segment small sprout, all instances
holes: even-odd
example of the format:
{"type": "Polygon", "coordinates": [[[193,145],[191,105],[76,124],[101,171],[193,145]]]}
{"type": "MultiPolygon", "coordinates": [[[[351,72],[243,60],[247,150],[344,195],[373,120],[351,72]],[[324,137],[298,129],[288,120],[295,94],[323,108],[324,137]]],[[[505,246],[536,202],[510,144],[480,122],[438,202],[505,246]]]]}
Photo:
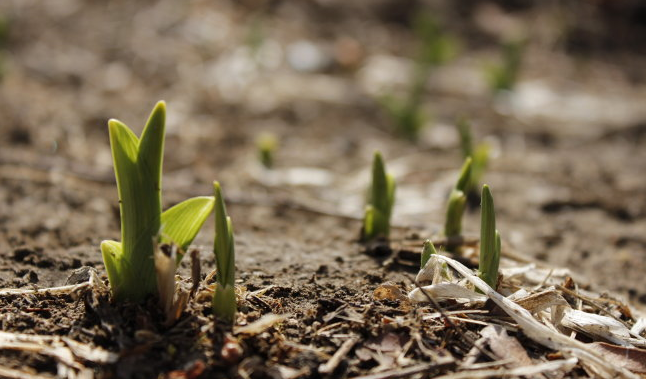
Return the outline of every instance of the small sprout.
{"type": "Polygon", "coordinates": [[[456,39],[452,36],[444,32],[438,22],[429,13],[419,13],[414,21],[414,28],[416,36],[420,44],[416,63],[421,66],[429,67],[439,66],[449,61],[456,56],[458,49],[458,44],[456,39]]]}
{"type": "Polygon", "coordinates": [[[448,203],[444,232],[446,237],[460,236],[462,231],[462,218],[466,205],[467,198],[466,193],[470,181],[472,162],[471,158],[467,157],[462,167],[460,175],[455,187],[451,192],[448,203]]]}
{"type": "Polygon", "coordinates": [[[488,186],[484,185],[482,191],[481,199],[482,203],[481,208],[481,227],[480,248],[479,271],[479,277],[483,280],[490,286],[495,289],[498,279],[498,272],[501,248],[501,241],[499,232],[496,229],[495,220],[494,201],[488,186]]]}
{"type": "Polygon", "coordinates": [[[361,238],[363,242],[380,238],[388,238],[390,229],[390,220],[395,198],[395,185],[394,178],[390,175],[386,173],[381,153],[375,152],[372,168],[372,184],[369,190],[368,204],[366,208],[361,238]]]}
{"type": "Polygon", "coordinates": [[[424,113],[421,108],[421,102],[414,93],[410,93],[404,100],[389,94],[381,98],[380,103],[382,107],[391,120],[395,128],[395,132],[402,137],[412,141],[416,141],[421,130],[426,120],[424,113]]]}
{"type": "Polygon", "coordinates": [[[459,132],[462,152],[465,159],[471,157],[471,166],[469,179],[463,191],[469,198],[477,198],[477,189],[487,167],[489,158],[489,145],[485,142],[478,144],[474,149],[471,129],[469,121],[465,118],[461,118],[456,124],[459,132]]]}
{"type": "Polygon", "coordinates": [[[212,302],[212,306],[214,314],[225,322],[231,324],[235,321],[235,316],[237,307],[235,289],[235,252],[233,230],[231,219],[227,215],[220,185],[218,182],[214,182],[214,189],[216,202],[215,209],[215,226],[216,232],[214,244],[214,252],[216,260],[217,276],[215,291],[212,302]]]}
{"type": "Polygon", "coordinates": [[[466,117],[460,117],[456,124],[460,138],[460,142],[462,153],[464,158],[472,157],[473,153],[473,141],[471,129],[469,121],[466,117]]]}
{"type": "Polygon", "coordinates": [[[198,197],[187,200],[162,213],[161,208],[161,185],[165,122],[165,102],[159,101],[153,110],[139,139],[125,124],[113,119],[109,121],[109,133],[120,206],[122,242],[110,241],[103,241],[100,247],[114,298],[119,301],[127,300],[142,301],[146,296],[158,293],[154,259],[154,247],[156,243],[173,243],[179,247],[176,261],[181,260],[183,253],[194,238],[213,208],[214,201],[213,197],[198,197]]]}
{"type": "Polygon", "coordinates": [[[437,252],[433,244],[430,239],[427,239],[424,243],[423,245],[421,257],[421,262],[420,269],[423,269],[430,258],[432,254],[437,254],[437,252]]]}
{"type": "Polygon", "coordinates": [[[258,158],[263,166],[268,169],[272,168],[274,164],[274,154],[277,148],[278,144],[276,137],[272,134],[264,133],[257,138],[256,143],[258,154],[258,158]]]}
{"type": "Polygon", "coordinates": [[[513,89],[516,83],[520,69],[525,48],[525,41],[521,39],[507,42],[502,46],[502,62],[497,65],[493,65],[488,68],[486,72],[490,87],[493,92],[509,91],[513,89]]]}

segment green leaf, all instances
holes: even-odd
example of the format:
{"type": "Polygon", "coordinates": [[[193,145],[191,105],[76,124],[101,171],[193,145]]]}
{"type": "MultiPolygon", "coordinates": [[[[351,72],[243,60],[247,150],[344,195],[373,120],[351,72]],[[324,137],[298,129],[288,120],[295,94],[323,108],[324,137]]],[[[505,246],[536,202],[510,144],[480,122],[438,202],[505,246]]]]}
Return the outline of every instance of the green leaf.
{"type": "Polygon", "coordinates": [[[433,244],[430,239],[428,239],[424,242],[421,257],[421,264],[420,269],[423,269],[430,258],[432,254],[437,254],[437,252],[433,244]]]}
{"type": "Polygon", "coordinates": [[[497,282],[498,271],[500,255],[499,253],[500,247],[500,238],[496,230],[494,204],[493,198],[490,190],[488,186],[484,185],[482,190],[481,219],[480,254],[479,266],[480,276],[487,284],[494,288],[497,282]]]}
{"type": "Polygon", "coordinates": [[[363,241],[380,237],[388,237],[390,228],[389,224],[395,199],[395,193],[396,185],[393,177],[386,174],[383,160],[380,153],[376,152],[374,156],[372,171],[372,182],[369,193],[368,203],[364,219],[364,224],[362,236],[363,241]]]}
{"type": "Polygon", "coordinates": [[[464,159],[473,155],[473,144],[471,130],[469,120],[465,117],[463,117],[457,121],[457,126],[460,138],[461,147],[464,159]]]}
{"type": "Polygon", "coordinates": [[[456,184],[455,189],[464,192],[468,191],[468,187],[471,177],[472,157],[466,157],[461,170],[459,178],[456,184]]]}
{"type": "Polygon", "coordinates": [[[164,143],[166,106],[164,101],[159,101],[156,105],[151,113],[142,133],[139,148],[139,158],[141,168],[152,180],[156,190],[161,192],[161,180],[163,157],[164,143]]]}
{"type": "Polygon", "coordinates": [[[218,182],[214,182],[215,202],[215,224],[216,234],[214,244],[214,251],[216,259],[217,275],[217,282],[216,291],[213,301],[213,308],[214,312],[217,316],[229,321],[233,321],[236,307],[235,294],[235,250],[232,224],[231,219],[227,215],[220,185],[218,182]]]}
{"type": "Polygon", "coordinates": [[[122,247],[120,242],[109,240],[102,241],[100,246],[104,263],[108,276],[109,281],[112,286],[119,287],[120,278],[119,271],[119,266],[118,259],[121,255],[122,251],[122,247]]]}
{"type": "Polygon", "coordinates": [[[471,173],[471,158],[467,157],[462,167],[461,172],[455,187],[451,192],[448,203],[446,217],[444,233],[447,237],[457,236],[461,235],[462,227],[462,219],[464,211],[466,207],[467,196],[466,195],[470,181],[471,173]]]}
{"type": "Polygon", "coordinates": [[[210,196],[203,196],[201,197],[195,197],[184,201],[170,208],[162,213],[161,218],[161,227],[160,231],[162,243],[173,243],[180,247],[181,252],[177,256],[177,263],[179,263],[187,249],[199,231],[213,209],[214,205],[214,198],[210,196]]]}
{"type": "Polygon", "coordinates": [[[150,160],[147,165],[140,162],[147,160],[140,152],[140,141],[126,125],[116,120],[109,120],[110,139],[120,204],[122,245],[122,250],[120,255],[116,257],[119,280],[111,281],[114,296],[119,300],[131,299],[137,301],[143,300],[146,295],[156,292],[156,286],[153,257],[152,240],[159,230],[161,206],[160,182],[151,175],[150,160]]]}
{"type": "Polygon", "coordinates": [[[477,187],[481,181],[489,161],[489,152],[490,148],[487,143],[480,143],[476,148],[473,153],[472,158],[473,159],[472,164],[471,174],[470,187],[473,188],[477,187]]]}
{"type": "Polygon", "coordinates": [[[445,225],[444,233],[446,237],[461,236],[462,226],[462,218],[466,205],[467,196],[461,191],[453,188],[448,202],[445,225]]]}
{"type": "Polygon", "coordinates": [[[214,182],[215,200],[215,223],[216,233],[214,245],[214,249],[216,257],[216,263],[218,272],[217,277],[219,283],[224,284],[234,285],[234,260],[235,258],[231,227],[231,221],[227,214],[219,182],[214,182]]]}

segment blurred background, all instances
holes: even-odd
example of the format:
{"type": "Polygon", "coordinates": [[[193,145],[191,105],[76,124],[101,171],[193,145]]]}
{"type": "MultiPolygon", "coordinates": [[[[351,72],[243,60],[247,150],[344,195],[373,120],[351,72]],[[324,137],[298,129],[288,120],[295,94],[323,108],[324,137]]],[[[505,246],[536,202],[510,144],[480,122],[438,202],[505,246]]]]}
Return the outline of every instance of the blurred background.
{"type": "MultiPolygon", "coordinates": [[[[386,0],[363,1],[163,0],[156,1],[4,0],[0,4],[0,254],[6,258],[23,245],[40,249],[53,256],[76,255],[69,267],[85,264],[100,266],[99,240],[119,237],[118,214],[106,120],[119,118],[139,133],[156,100],[167,100],[168,118],[163,201],[170,205],[190,195],[210,194],[213,179],[221,180],[239,222],[238,233],[254,230],[272,241],[306,240],[316,230],[336,239],[358,234],[359,223],[339,224],[309,216],[283,216],[278,208],[293,206],[346,219],[361,218],[372,153],[380,149],[399,184],[394,220],[403,239],[410,229],[423,236],[441,232],[446,200],[465,155],[479,154],[483,165],[479,182],[491,184],[496,201],[499,229],[512,251],[572,269],[603,288],[623,293],[636,302],[646,303],[646,105],[646,39],[646,4],[638,0],[522,1],[442,1],[386,0]]],[[[478,235],[477,195],[465,224],[466,233],[478,235]]],[[[0,286],[19,285],[9,264],[0,265],[0,286]]],[[[41,278],[41,284],[59,283],[66,274],[41,278]]],[[[250,246],[240,265],[258,259],[250,246]]]]}

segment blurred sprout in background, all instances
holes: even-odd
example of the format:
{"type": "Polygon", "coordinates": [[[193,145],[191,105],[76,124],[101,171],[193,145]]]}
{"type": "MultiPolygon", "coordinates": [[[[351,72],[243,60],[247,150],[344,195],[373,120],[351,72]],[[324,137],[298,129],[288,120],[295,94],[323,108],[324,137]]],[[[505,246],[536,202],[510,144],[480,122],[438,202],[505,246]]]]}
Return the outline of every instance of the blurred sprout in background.
{"type": "Polygon", "coordinates": [[[381,105],[393,123],[395,132],[399,135],[411,141],[415,141],[428,118],[423,109],[423,98],[428,80],[432,71],[436,67],[446,63],[456,55],[458,48],[457,40],[452,36],[444,32],[437,21],[429,13],[423,12],[415,17],[413,26],[418,43],[417,51],[415,55],[414,69],[410,84],[401,98],[391,93],[381,98],[381,105]]]}
{"type": "Polygon", "coordinates": [[[462,153],[464,159],[471,158],[470,173],[468,182],[462,191],[470,198],[475,199],[479,198],[478,188],[488,164],[490,152],[490,145],[486,142],[482,142],[474,147],[470,121],[465,117],[461,117],[456,124],[459,134],[462,153]]]}
{"type": "Polygon", "coordinates": [[[256,142],[257,152],[258,158],[262,166],[268,169],[273,168],[274,164],[274,154],[278,146],[278,141],[275,135],[271,133],[262,133],[257,137],[256,142]]]}
{"type": "Polygon", "coordinates": [[[503,91],[509,91],[513,90],[516,84],[519,72],[521,68],[524,51],[527,43],[525,39],[513,39],[502,44],[500,62],[496,64],[492,64],[486,68],[486,78],[491,89],[495,93],[503,91]]]}

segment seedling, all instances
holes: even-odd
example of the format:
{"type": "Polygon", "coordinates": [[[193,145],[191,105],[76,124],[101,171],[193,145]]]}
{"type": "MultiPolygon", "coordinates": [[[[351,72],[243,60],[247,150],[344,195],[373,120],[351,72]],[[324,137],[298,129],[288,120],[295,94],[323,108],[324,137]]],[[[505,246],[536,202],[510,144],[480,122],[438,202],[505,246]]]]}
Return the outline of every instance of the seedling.
{"type": "Polygon", "coordinates": [[[488,68],[486,72],[490,87],[494,93],[512,90],[515,86],[522,62],[522,58],[525,47],[525,40],[513,40],[505,43],[502,47],[502,62],[497,65],[493,65],[488,68]]]}
{"type": "Polygon", "coordinates": [[[213,313],[219,318],[228,323],[233,323],[237,307],[235,289],[235,252],[233,230],[231,219],[227,215],[220,185],[218,182],[214,182],[214,188],[216,204],[215,207],[215,226],[216,232],[214,244],[214,252],[216,260],[217,274],[217,279],[214,296],[212,302],[213,313]]]}
{"type": "Polygon", "coordinates": [[[427,239],[424,243],[423,245],[421,257],[420,269],[423,269],[430,258],[432,254],[437,254],[437,252],[433,244],[430,239],[427,239]]]}
{"type": "Polygon", "coordinates": [[[468,185],[469,185],[470,181],[472,162],[471,157],[467,157],[462,167],[460,175],[456,184],[452,190],[449,199],[447,209],[444,233],[446,237],[461,236],[462,228],[462,217],[466,206],[468,185]]]}
{"type": "Polygon", "coordinates": [[[420,43],[417,59],[417,64],[428,69],[433,67],[442,65],[450,60],[456,55],[458,48],[458,44],[455,38],[449,34],[444,32],[437,20],[427,13],[419,13],[414,21],[414,25],[415,33],[420,43]]]}
{"type": "Polygon", "coordinates": [[[382,157],[379,152],[375,152],[372,168],[372,184],[369,191],[368,203],[366,207],[361,239],[365,241],[381,238],[388,238],[390,229],[390,220],[395,198],[395,186],[394,178],[390,175],[386,173],[382,157]]]}
{"type": "Polygon", "coordinates": [[[142,301],[146,296],[157,293],[157,287],[153,254],[156,243],[173,243],[180,248],[176,258],[178,263],[213,208],[214,201],[213,197],[195,197],[178,204],[162,213],[161,208],[161,187],[166,105],[160,100],[153,110],[139,139],[123,122],[113,119],[108,122],[111,147],[120,205],[121,231],[122,242],[106,240],[101,243],[102,254],[114,298],[119,301],[129,300],[142,301]]]}
{"type": "Polygon", "coordinates": [[[428,79],[433,68],[446,62],[454,56],[457,49],[455,39],[443,32],[436,21],[427,14],[421,14],[415,19],[414,26],[416,36],[419,41],[419,47],[415,59],[414,71],[410,85],[403,98],[397,98],[391,94],[384,96],[381,100],[381,104],[392,121],[398,134],[412,141],[416,141],[421,130],[427,118],[422,109],[422,99],[428,79]]]}
{"type": "Polygon", "coordinates": [[[462,152],[465,159],[471,157],[471,166],[469,179],[463,191],[469,198],[477,198],[477,189],[487,167],[489,158],[489,145],[485,142],[480,143],[474,148],[471,129],[469,121],[465,118],[461,118],[456,124],[459,132],[462,152]]]}
{"type": "Polygon", "coordinates": [[[483,280],[490,286],[495,289],[498,281],[498,272],[501,250],[501,241],[499,232],[496,229],[495,220],[494,201],[488,186],[484,185],[482,190],[481,220],[480,252],[479,267],[479,277],[483,280]]]}
{"type": "Polygon", "coordinates": [[[274,154],[278,145],[276,137],[273,134],[265,133],[260,135],[256,141],[258,156],[260,162],[265,168],[270,169],[274,166],[274,154]]]}

